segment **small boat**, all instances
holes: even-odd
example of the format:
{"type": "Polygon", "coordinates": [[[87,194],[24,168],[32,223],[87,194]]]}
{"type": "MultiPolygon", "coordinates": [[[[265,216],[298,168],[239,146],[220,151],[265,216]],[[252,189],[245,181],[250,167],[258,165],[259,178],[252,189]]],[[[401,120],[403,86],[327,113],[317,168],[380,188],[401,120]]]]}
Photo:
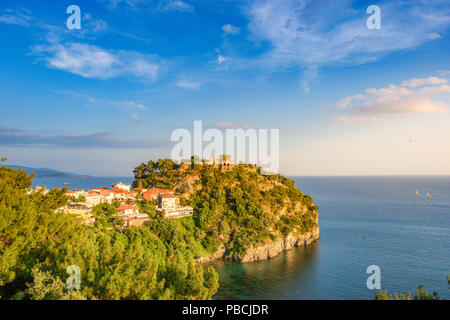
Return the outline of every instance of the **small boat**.
{"type": "Polygon", "coordinates": [[[431,198],[431,197],[430,193],[427,193],[426,196],[427,198],[431,198]]]}
{"type": "Polygon", "coordinates": [[[64,186],[68,186],[69,184],[70,183],[65,183],[67,182],[63,183],[64,186]]]}
{"type": "Polygon", "coordinates": [[[419,190],[416,190],[416,195],[419,196],[420,194],[419,190]]]}

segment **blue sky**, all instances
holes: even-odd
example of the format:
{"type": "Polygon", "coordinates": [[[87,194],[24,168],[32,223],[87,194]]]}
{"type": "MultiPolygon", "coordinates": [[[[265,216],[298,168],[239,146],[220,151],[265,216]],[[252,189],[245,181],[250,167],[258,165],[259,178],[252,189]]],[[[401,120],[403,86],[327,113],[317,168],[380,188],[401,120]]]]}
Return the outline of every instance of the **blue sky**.
{"type": "Polygon", "coordinates": [[[302,1],[286,0],[222,1],[154,0],[28,1],[3,1],[0,5],[0,109],[0,154],[8,156],[8,163],[50,168],[96,175],[131,175],[132,168],[141,162],[170,155],[170,133],[177,128],[192,128],[194,120],[202,120],[205,126],[224,128],[279,128],[281,133],[280,172],[292,175],[450,174],[450,152],[448,146],[450,134],[450,85],[449,33],[450,9],[449,1],[302,1]],[[81,8],[81,30],[66,29],[67,7],[73,3],[81,8]],[[381,29],[369,30],[366,25],[368,6],[374,4],[381,8],[381,29]]]}

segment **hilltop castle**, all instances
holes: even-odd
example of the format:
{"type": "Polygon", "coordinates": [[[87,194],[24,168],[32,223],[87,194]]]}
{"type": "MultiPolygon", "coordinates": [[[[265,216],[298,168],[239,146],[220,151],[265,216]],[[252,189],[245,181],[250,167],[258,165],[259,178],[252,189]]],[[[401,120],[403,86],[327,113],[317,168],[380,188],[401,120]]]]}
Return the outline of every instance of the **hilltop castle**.
{"type": "Polygon", "coordinates": [[[218,159],[214,156],[211,157],[209,161],[201,161],[200,157],[196,156],[192,159],[191,158],[191,162],[187,162],[190,160],[184,160],[181,164],[181,168],[186,168],[190,166],[193,160],[196,165],[211,165],[218,169],[219,169],[224,172],[231,171],[235,165],[234,161],[232,160],[230,155],[225,155],[225,154],[220,157],[222,159],[218,159]]]}
{"type": "Polygon", "coordinates": [[[230,155],[225,155],[225,154],[221,156],[221,161],[219,161],[216,157],[212,156],[208,162],[205,164],[212,165],[217,168],[218,168],[223,171],[228,171],[232,170],[233,166],[235,165],[233,160],[232,160],[230,155]]]}

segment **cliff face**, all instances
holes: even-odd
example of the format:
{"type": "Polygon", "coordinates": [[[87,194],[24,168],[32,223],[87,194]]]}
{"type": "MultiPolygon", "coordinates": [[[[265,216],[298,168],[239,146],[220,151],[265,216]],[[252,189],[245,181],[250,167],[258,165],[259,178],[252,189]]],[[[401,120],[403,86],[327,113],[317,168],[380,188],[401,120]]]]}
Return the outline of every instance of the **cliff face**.
{"type": "Polygon", "coordinates": [[[223,245],[211,256],[198,259],[196,263],[206,263],[219,260],[232,261],[243,263],[268,259],[276,256],[282,252],[293,248],[294,247],[298,247],[310,245],[311,243],[320,238],[319,228],[317,227],[311,232],[300,235],[290,235],[272,242],[268,242],[260,246],[248,248],[245,255],[239,259],[234,259],[226,255],[226,249],[223,245]]]}
{"type": "Polygon", "coordinates": [[[294,235],[290,235],[286,237],[273,242],[267,243],[261,246],[256,247],[248,248],[246,254],[241,258],[239,262],[243,263],[261,260],[265,260],[276,256],[282,252],[293,248],[294,247],[298,247],[310,245],[314,241],[320,238],[319,227],[317,229],[307,233],[298,236],[294,235]]]}

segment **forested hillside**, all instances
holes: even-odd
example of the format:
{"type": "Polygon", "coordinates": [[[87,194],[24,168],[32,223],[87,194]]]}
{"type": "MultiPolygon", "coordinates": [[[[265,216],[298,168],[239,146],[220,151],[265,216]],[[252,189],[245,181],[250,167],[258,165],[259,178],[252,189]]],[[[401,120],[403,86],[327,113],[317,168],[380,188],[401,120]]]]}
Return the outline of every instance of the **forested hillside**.
{"type": "Polygon", "coordinates": [[[194,238],[210,253],[214,253],[221,245],[226,247],[225,258],[239,261],[244,255],[249,247],[261,245],[268,241],[277,239],[291,235],[300,235],[318,229],[318,209],[311,196],[303,194],[299,189],[294,186],[294,181],[281,175],[261,175],[261,169],[251,165],[242,164],[234,166],[231,171],[224,172],[214,166],[205,164],[176,164],[167,159],[140,164],[135,170],[135,187],[142,187],[147,188],[154,187],[172,189],[181,197],[185,203],[193,206],[195,227],[194,238]]]}
{"type": "Polygon", "coordinates": [[[157,217],[148,225],[141,227],[130,227],[122,232],[107,224],[85,225],[76,217],[57,211],[68,202],[62,189],[54,189],[45,195],[41,192],[28,193],[33,178],[24,171],[4,167],[0,167],[0,295],[2,299],[210,299],[218,289],[218,275],[212,267],[206,269],[194,263],[194,258],[205,253],[192,236],[193,220],[167,220],[157,217]],[[69,276],[65,271],[69,265],[79,266],[81,273],[81,288],[77,290],[67,290],[66,281],[69,276]]]}

